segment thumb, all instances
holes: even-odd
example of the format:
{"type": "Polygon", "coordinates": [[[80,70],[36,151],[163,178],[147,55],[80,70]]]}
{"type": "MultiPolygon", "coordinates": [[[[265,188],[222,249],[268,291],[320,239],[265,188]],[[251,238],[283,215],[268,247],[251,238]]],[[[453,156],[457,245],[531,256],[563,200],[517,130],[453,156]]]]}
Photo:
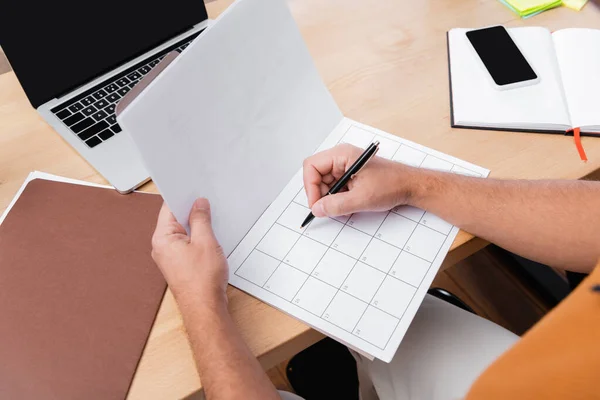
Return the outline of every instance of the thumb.
{"type": "Polygon", "coordinates": [[[211,214],[209,201],[204,198],[198,198],[194,203],[189,218],[190,234],[192,241],[204,240],[208,238],[214,239],[214,235],[211,223],[211,214]]]}
{"type": "Polygon", "coordinates": [[[325,196],[316,202],[313,206],[311,211],[315,217],[322,217],[329,216],[331,217],[344,215],[348,215],[355,212],[361,211],[362,200],[356,194],[349,191],[344,192],[331,195],[325,196]]]}

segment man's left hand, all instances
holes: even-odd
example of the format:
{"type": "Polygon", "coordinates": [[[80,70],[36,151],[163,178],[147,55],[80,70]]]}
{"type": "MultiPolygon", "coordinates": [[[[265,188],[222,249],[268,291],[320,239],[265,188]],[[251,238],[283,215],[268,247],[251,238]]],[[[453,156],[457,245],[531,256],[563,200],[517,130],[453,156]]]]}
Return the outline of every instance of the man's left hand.
{"type": "Polygon", "coordinates": [[[178,302],[187,299],[202,300],[198,303],[209,307],[227,305],[226,289],[228,281],[228,267],[227,260],[212,230],[210,207],[209,201],[200,197],[194,204],[189,217],[190,235],[188,235],[182,225],[177,222],[174,216],[164,203],[159,215],[156,228],[152,240],[152,256],[161,271],[178,302]]]}

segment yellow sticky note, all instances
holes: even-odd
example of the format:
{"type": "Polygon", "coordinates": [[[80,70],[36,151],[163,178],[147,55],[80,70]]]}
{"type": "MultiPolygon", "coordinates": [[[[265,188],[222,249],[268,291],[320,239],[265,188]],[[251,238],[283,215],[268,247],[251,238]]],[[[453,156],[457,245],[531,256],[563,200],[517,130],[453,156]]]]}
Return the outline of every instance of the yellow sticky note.
{"type": "Polygon", "coordinates": [[[542,0],[510,0],[509,3],[513,5],[516,8],[520,10],[526,10],[538,8],[542,8],[549,3],[551,3],[554,1],[542,0]]]}
{"type": "Polygon", "coordinates": [[[525,15],[552,8],[561,4],[561,0],[506,0],[521,15],[525,15]]]}
{"type": "Polygon", "coordinates": [[[562,0],[563,5],[574,10],[579,11],[580,11],[587,2],[587,0],[562,0]]]}

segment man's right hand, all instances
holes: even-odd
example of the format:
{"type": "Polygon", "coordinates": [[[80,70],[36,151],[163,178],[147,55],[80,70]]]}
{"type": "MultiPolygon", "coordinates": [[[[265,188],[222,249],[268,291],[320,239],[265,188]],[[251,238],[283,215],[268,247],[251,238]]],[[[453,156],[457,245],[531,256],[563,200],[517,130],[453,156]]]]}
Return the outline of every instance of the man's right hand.
{"type": "Polygon", "coordinates": [[[349,183],[346,190],[333,195],[324,196],[330,188],[363,153],[363,149],[347,144],[343,144],[316,154],[306,159],[303,166],[304,185],[312,213],[317,217],[345,215],[362,211],[384,211],[407,203],[411,196],[410,184],[418,170],[408,166],[379,157],[374,157],[365,166],[349,183]]]}

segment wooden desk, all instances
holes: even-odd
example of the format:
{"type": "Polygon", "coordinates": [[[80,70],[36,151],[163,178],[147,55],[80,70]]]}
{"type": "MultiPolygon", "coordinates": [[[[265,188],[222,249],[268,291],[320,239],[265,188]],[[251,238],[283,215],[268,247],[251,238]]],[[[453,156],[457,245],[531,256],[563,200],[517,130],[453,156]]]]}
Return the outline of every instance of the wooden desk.
{"type": "MultiPolygon", "coordinates": [[[[318,69],[344,114],[351,118],[491,169],[494,178],[561,178],[578,179],[600,169],[600,139],[584,138],[583,143],[590,160],[587,164],[580,161],[571,138],[549,135],[450,129],[445,31],[454,27],[474,27],[498,24],[510,26],[534,25],[547,27],[553,30],[569,27],[597,27],[600,13],[596,5],[588,4],[580,14],[562,7],[524,21],[519,20],[497,1],[464,0],[399,1],[395,0],[290,0],[290,5],[318,69]]],[[[13,73],[0,74],[0,213],[4,210],[30,171],[39,170],[68,177],[101,183],[106,182],[47,126],[30,106],[13,73]]],[[[169,292],[162,305],[129,394],[129,399],[172,399],[184,397],[198,390],[200,386],[179,314],[169,292]]],[[[231,287],[229,293],[231,311],[245,339],[265,368],[269,368],[319,339],[321,335],[295,320],[231,287]]],[[[451,265],[487,244],[461,231],[444,265],[451,265]]],[[[216,18],[233,0],[220,0],[207,5],[211,18],[216,18]]],[[[155,191],[154,184],[148,184],[142,190],[155,191]]]]}

